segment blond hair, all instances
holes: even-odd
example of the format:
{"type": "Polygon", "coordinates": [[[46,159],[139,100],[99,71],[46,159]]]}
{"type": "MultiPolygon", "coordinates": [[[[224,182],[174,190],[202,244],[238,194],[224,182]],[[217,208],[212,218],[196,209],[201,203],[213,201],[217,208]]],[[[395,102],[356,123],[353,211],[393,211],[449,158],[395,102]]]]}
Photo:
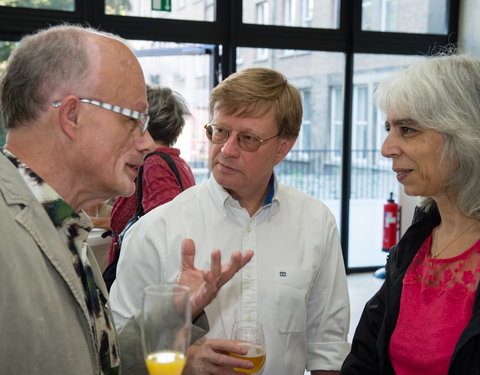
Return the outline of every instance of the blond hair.
{"type": "Polygon", "coordinates": [[[210,96],[210,112],[213,117],[214,110],[220,110],[226,114],[241,117],[249,117],[258,118],[273,110],[274,116],[279,128],[280,137],[298,137],[302,120],[302,105],[300,93],[295,87],[288,83],[287,79],[280,73],[274,70],[266,68],[248,68],[230,76],[213,89],[210,96]]]}

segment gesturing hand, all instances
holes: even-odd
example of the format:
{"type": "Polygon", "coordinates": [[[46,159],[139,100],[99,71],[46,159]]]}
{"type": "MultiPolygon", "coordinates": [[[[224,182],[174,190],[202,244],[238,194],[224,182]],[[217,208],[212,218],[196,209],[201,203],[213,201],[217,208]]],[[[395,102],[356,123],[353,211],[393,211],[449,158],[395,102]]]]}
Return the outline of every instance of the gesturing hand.
{"type": "Polygon", "coordinates": [[[234,274],[250,261],[253,256],[253,251],[247,251],[243,253],[235,252],[232,254],[229,262],[223,265],[221,263],[221,257],[220,250],[214,250],[211,254],[211,269],[202,271],[195,268],[194,264],[195,252],[195,245],[192,239],[185,239],[182,243],[182,250],[181,248],[182,260],[181,269],[177,277],[178,283],[189,287],[191,295],[192,315],[194,319],[216,296],[221,287],[234,276],[234,274]]]}

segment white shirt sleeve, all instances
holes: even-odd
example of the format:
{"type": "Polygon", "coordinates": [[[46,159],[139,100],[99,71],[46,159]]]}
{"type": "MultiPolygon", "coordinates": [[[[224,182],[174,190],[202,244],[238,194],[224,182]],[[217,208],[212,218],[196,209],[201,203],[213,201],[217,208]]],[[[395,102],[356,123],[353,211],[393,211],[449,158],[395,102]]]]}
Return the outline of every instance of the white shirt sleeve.
{"type": "Polygon", "coordinates": [[[163,243],[159,239],[163,230],[162,222],[155,219],[148,214],[142,217],[129,229],[125,235],[117,268],[117,274],[115,282],[112,285],[110,292],[110,303],[117,329],[124,324],[126,320],[135,315],[140,311],[143,297],[143,291],[146,286],[162,283],[162,262],[160,258],[162,255],[163,243]]]}

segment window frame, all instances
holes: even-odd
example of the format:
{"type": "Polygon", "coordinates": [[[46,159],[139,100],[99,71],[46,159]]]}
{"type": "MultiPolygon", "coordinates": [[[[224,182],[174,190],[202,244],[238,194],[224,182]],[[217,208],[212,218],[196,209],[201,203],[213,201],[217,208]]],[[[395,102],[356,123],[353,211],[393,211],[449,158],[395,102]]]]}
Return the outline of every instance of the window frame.
{"type": "MultiPolygon", "coordinates": [[[[20,8],[0,7],[0,40],[17,41],[24,35],[48,26],[66,22],[76,24],[86,24],[116,33],[127,39],[209,44],[216,46],[214,51],[215,67],[213,74],[214,84],[236,71],[236,48],[243,47],[313,51],[342,52],[346,57],[343,99],[343,112],[342,177],[340,235],[345,265],[348,272],[371,270],[371,268],[348,268],[349,230],[349,201],[352,133],[351,109],[353,97],[353,56],[357,53],[415,55],[430,55],[433,46],[452,44],[456,44],[457,39],[460,0],[449,0],[448,5],[448,23],[446,35],[428,34],[413,34],[386,32],[362,31],[362,0],[342,0],[339,9],[339,27],[328,29],[250,24],[242,23],[242,0],[217,0],[215,9],[216,15],[214,22],[162,19],[153,19],[136,17],[104,15],[105,0],[75,0],[76,6],[74,12],[20,8]]],[[[203,0],[207,5],[211,0],[203,0]]]]}

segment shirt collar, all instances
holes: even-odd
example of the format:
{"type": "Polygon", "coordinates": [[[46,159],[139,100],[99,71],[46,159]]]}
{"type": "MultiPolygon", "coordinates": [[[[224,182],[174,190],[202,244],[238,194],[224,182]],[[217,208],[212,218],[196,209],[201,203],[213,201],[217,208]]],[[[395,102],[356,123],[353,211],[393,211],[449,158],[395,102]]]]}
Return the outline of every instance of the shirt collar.
{"type": "MultiPolygon", "coordinates": [[[[225,207],[230,206],[238,208],[241,208],[239,202],[231,197],[229,193],[220,185],[216,181],[212,173],[208,182],[211,191],[216,200],[221,206],[225,207]]],[[[275,173],[272,173],[268,185],[268,192],[265,200],[262,206],[264,208],[271,206],[275,208],[272,213],[273,214],[277,212],[279,203],[277,194],[278,182],[275,173]]]]}
{"type": "Polygon", "coordinates": [[[262,206],[266,206],[272,203],[273,198],[275,194],[275,177],[273,173],[272,172],[272,176],[270,178],[268,186],[268,190],[269,190],[265,200],[262,206]]]}

